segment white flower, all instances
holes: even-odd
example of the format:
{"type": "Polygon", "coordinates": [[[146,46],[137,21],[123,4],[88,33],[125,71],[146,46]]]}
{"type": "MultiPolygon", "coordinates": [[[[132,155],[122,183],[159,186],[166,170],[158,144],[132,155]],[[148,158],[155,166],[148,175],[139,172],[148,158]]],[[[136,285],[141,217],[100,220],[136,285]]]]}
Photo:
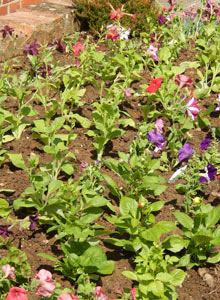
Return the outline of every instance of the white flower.
{"type": "Polygon", "coordinates": [[[124,40],[128,40],[131,30],[130,28],[126,29],[123,27],[118,27],[113,24],[110,24],[106,26],[107,29],[112,28],[112,29],[116,29],[116,31],[117,31],[119,35],[119,39],[121,40],[126,39],[124,40]]]}
{"type": "Polygon", "coordinates": [[[187,168],[187,165],[185,165],[185,166],[179,169],[173,173],[173,174],[168,181],[169,185],[170,184],[176,181],[180,175],[182,175],[187,168]]]}

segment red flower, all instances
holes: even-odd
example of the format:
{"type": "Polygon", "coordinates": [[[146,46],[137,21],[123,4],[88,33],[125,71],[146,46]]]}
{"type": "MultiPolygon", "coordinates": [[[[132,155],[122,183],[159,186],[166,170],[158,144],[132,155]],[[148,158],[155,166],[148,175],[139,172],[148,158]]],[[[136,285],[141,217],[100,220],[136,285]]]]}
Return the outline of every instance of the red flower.
{"type": "Polygon", "coordinates": [[[75,56],[79,56],[79,55],[85,48],[86,47],[82,44],[80,43],[82,42],[79,42],[73,46],[74,54],[75,56]]]}
{"type": "Polygon", "coordinates": [[[114,10],[113,8],[111,11],[110,21],[111,20],[118,19],[120,21],[124,15],[121,11],[119,7],[118,9],[114,10]]]}
{"type": "Polygon", "coordinates": [[[145,91],[150,93],[154,93],[160,88],[162,80],[162,78],[158,78],[156,79],[152,78],[150,84],[150,86],[149,87],[145,89],[145,91]]]}
{"type": "Polygon", "coordinates": [[[118,40],[119,39],[119,35],[116,29],[113,29],[109,30],[106,36],[106,39],[111,39],[113,42],[118,40]]]}
{"type": "Polygon", "coordinates": [[[5,300],[27,300],[27,297],[24,295],[28,293],[27,292],[25,289],[17,287],[13,287],[12,289],[11,287],[8,295],[5,300]]]}

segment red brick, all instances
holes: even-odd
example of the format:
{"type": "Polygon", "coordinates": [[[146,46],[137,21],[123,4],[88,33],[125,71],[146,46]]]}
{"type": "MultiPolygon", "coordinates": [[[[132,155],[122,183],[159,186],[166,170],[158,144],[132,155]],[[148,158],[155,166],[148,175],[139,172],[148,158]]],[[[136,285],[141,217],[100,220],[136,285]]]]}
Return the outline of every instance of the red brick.
{"type": "Polygon", "coordinates": [[[44,0],[21,0],[21,6],[22,8],[26,7],[30,5],[36,4],[43,1],[44,0]]]}
{"type": "Polygon", "coordinates": [[[13,1],[14,0],[3,0],[3,4],[5,4],[13,1]]]}
{"type": "Polygon", "coordinates": [[[19,0],[18,2],[10,3],[9,6],[9,13],[13,13],[14,12],[20,8],[20,5],[19,0]]]}
{"type": "Polygon", "coordinates": [[[0,8],[0,16],[2,16],[6,15],[8,11],[7,6],[3,6],[1,7],[0,8]]]}

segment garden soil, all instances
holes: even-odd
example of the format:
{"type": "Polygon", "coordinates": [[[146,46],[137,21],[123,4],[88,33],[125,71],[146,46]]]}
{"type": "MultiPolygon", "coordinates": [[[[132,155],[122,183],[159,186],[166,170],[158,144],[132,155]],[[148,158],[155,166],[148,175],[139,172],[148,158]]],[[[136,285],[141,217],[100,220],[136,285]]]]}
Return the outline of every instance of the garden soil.
{"type": "MultiPolygon", "coordinates": [[[[61,284],[61,288],[71,287],[71,283],[67,281],[64,277],[53,270],[54,263],[36,254],[41,253],[46,253],[54,256],[60,257],[60,251],[55,235],[46,233],[46,227],[37,226],[37,230],[33,232],[26,229],[20,229],[17,224],[12,230],[14,235],[11,239],[12,244],[25,252],[32,270],[32,279],[38,270],[44,268],[52,272],[53,278],[61,284]]],[[[182,286],[178,287],[179,300],[216,300],[220,299],[220,264],[211,265],[207,265],[202,269],[197,269],[189,270],[182,286]],[[209,274],[210,281],[205,280],[202,273],[209,274]]],[[[132,282],[120,273],[125,270],[133,270],[130,261],[130,253],[108,244],[104,243],[102,245],[109,259],[115,260],[115,269],[112,275],[106,276],[102,276],[98,284],[103,286],[103,291],[108,295],[110,299],[119,297],[123,288],[132,288],[132,282]]],[[[15,193],[11,194],[0,193],[0,197],[7,199],[11,205],[29,185],[27,176],[24,171],[16,168],[8,161],[0,168],[0,182],[1,188],[14,189],[15,193]]],[[[85,135],[86,129],[81,128],[78,123],[73,132],[77,134],[77,138],[70,144],[70,149],[76,157],[76,161],[73,162],[77,168],[73,175],[76,180],[83,173],[79,162],[86,161],[93,164],[96,159],[92,139],[85,135]]],[[[33,153],[40,155],[40,163],[46,163],[51,158],[44,153],[42,144],[32,137],[31,127],[27,127],[19,140],[15,140],[4,145],[4,147],[12,153],[21,153],[26,161],[30,154],[33,153]]],[[[156,215],[157,220],[174,220],[173,213],[176,209],[181,210],[181,204],[184,200],[184,196],[177,193],[175,189],[176,184],[168,184],[167,190],[158,199],[166,201],[165,207],[156,215]]],[[[135,129],[129,128],[122,137],[113,140],[107,146],[103,158],[116,157],[118,151],[128,152],[130,144],[136,133],[135,129]]],[[[140,108],[140,104],[146,103],[146,97],[136,98],[129,97],[128,100],[121,105],[121,109],[128,112],[135,121],[139,122],[143,120],[143,115],[140,108]]],[[[90,121],[93,109],[92,103],[96,101],[98,97],[98,93],[93,86],[89,85],[86,88],[86,92],[82,100],[86,104],[74,111],[90,119],[90,121]]],[[[215,206],[220,205],[220,181],[217,179],[206,186],[203,195],[206,203],[210,203],[215,206]]],[[[183,61],[191,61],[195,60],[196,51],[193,44],[185,46],[187,48],[181,50],[178,61],[174,62],[177,66],[183,61]]],[[[200,144],[202,139],[208,136],[209,132],[195,129],[190,132],[193,136],[191,143],[194,150],[200,154],[200,144]]],[[[54,61],[59,61],[63,65],[68,65],[74,63],[74,57],[72,53],[61,54],[57,52],[54,57],[54,61]]],[[[19,74],[21,70],[28,68],[28,60],[24,57],[20,57],[14,66],[12,71],[19,74]]],[[[142,74],[143,79],[134,83],[132,89],[138,89],[140,85],[149,83],[150,79],[150,72],[147,70],[142,74]]],[[[201,101],[200,105],[203,111],[210,106],[216,98],[216,94],[201,101]]],[[[220,126],[219,112],[213,114],[210,118],[212,126],[220,126]]],[[[8,99],[6,103],[6,108],[11,111],[16,111],[17,105],[13,99],[8,99]]],[[[107,210],[97,223],[104,225],[108,229],[112,229],[111,225],[105,220],[105,216],[109,214],[107,210]]],[[[190,69],[185,74],[192,78],[194,85],[198,79],[195,70],[190,69]]],[[[36,98],[32,104],[39,113],[43,118],[43,109],[36,98]]],[[[20,219],[26,217],[27,211],[21,210],[15,213],[12,217],[20,219]]],[[[108,173],[120,185],[117,176],[103,168],[103,172],[108,173]]],[[[167,181],[173,172],[171,171],[163,175],[167,181]]],[[[36,300],[40,297],[33,294],[30,300],[36,300]]],[[[6,225],[5,221],[0,218],[0,225],[6,225]]],[[[0,255],[4,256],[4,250],[0,250],[0,255]]],[[[113,205],[118,205],[113,198],[113,205]]],[[[56,93],[50,95],[56,98],[56,93]]]]}

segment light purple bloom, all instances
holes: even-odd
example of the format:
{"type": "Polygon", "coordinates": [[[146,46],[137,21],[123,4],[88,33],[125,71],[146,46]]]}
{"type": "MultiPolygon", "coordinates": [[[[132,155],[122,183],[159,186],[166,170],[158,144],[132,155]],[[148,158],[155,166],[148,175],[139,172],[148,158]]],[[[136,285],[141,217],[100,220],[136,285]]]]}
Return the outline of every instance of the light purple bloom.
{"type": "Polygon", "coordinates": [[[31,43],[33,44],[25,44],[25,55],[29,54],[32,55],[37,55],[38,53],[38,49],[36,49],[40,47],[40,45],[36,43],[36,41],[35,41],[33,42],[31,43]]]}
{"type": "Polygon", "coordinates": [[[191,120],[195,120],[197,116],[197,115],[199,112],[199,108],[197,104],[197,100],[193,97],[189,98],[191,99],[186,100],[186,114],[190,116],[193,119],[191,120]]]}
{"type": "Polygon", "coordinates": [[[132,90],[132,88],[126,88],[125,92],[125,96],[128,97],[132,96],[131,92],[132,90]]]}
{"type": "Polygon", "coordinates": [[[205,138],[204,140],[203,138],[203,142],[202,140],[200,147],[201,145],[201,150],[205,150],[206,149],[210,146],[211,140],[210,138],[205,138]]]}
{"type": "Polygon", "coordinates": [[[191,145],[190,143],[186,143],[179,151],[178,158],[179,162],[184,162],[188,161],[189,157],[193,155],[194,152],[192,148],[191,149],[191,145]]]}
{"type": "Polygon", "coordinates": [[[200,182],[202,183],[207,182],[209,183],[214,180],[217,173],[217,169],[210,163],[205,168],[205,170],[199,170],[199,173],[201,173],[204,175],[200,177],[200,182]]]}
{"type": "Polygon", "coordinates": [[[154,145],[157,147],[154,149],[154,152],[158,152],[160,150],[164,150],[166,146],[167,143],[162,135],[157,131],[149,131],[147,134],[147,138],[149,142],[150,142],[154,145]]]}
{"type": "Polygon", "coordinates": [[[152,43],[148,49],[147,48],[147,53],[151,55],[149,56],[155,61],[159,61],[157,54],[158,48],[153,46],[152,43]]]}
{"type": "Polygon", "coordinates": [[[220,111],[220,92],[218,95],[218,98],[216,99],[218,103],[216,109],[215,107],[215,111],[220,111]]]}

